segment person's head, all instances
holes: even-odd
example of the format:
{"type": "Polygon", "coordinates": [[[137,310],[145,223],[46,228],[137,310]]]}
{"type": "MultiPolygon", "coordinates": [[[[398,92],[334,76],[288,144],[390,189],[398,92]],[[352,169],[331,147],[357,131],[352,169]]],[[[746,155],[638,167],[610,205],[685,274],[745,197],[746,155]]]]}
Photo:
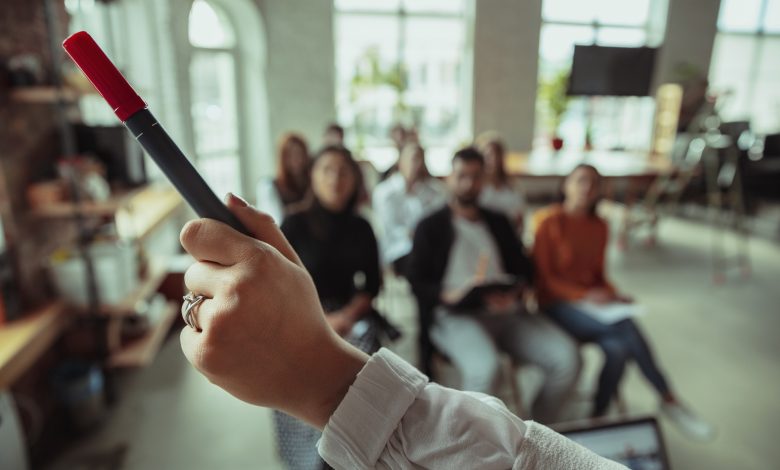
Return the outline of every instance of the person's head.
{"type": "Polygon", "coordinates": [[[338,145],[344,145],[344,131],[343,127],[335,123],[330,123],[326,128],[323,137],[323,145],[327,146],[338,145]]]}
{"type": "Polygon", "coordinates": [[[601,196],[601,175],[595,167],[585,164],[580,164],[568,175],[563,184],[564,204],[568,207],[574,210],[588,213],[592,215],[595,214],[596,206],[601,196]]]}
{"type": "Polygon", "coordinates": [[[312,164],[311,179],[312,192],[316,200],[326,209],[336,212],[352,210],[357,203],[359,187],[360,169],[352,157],[350,151],[342,146],[330,145],[319,151],[312,164]]]}
{"type": "Polygon", "coordinates": [[[452,160],[452,170],[447,180],[448,186],[455,202],[462,207],[476,207],[482,186],[484,174],[484,158],[480,152],[473,147],[466,147],[456,152],[452,160]]]}
{"type": "Polygon", "coordinates": [[[305,139],[300,135],[296,133],[287,133],[280,139],[278,147],[278,157],[276,179],[279,185],[292,192],[304,192],[308,187],[310,163],[310,158],[307,145],[305,139]]]}
{"type": "Polygon", "coordinates": [[[501,184],[505,183],[507,179],[504,164],[505,150],[505,146],[502,140],[496,135],[489,135],[478,141],[478,147],[483,154],[485,159],[485,174],[487,178],[501,184]]]}
{"type": "Polygon", "coordinates": [[[413,143],[408,143],[403,148],[399,157],[398,168],[399,172],[407,182],[412,182],[422,180],[431,177],[425,162],[425,151],[419,144],[413,143]]]}

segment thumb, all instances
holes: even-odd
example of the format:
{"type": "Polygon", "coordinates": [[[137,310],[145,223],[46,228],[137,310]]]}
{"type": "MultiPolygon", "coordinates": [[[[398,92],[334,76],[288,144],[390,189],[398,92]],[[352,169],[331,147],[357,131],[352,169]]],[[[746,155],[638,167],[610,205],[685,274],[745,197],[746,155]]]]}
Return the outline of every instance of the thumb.
{"type": "Polygon", "coordinates": [[[304,267],[297,254],[291,246],[271,216],[252,207],[243,199],[237,196],[232,193],[228,193],[225,198],[225,202],[228,208],[244,225],[249,230],[253,237],[274,247],[284,256],[291,261],[299,266],[304,267]]]}

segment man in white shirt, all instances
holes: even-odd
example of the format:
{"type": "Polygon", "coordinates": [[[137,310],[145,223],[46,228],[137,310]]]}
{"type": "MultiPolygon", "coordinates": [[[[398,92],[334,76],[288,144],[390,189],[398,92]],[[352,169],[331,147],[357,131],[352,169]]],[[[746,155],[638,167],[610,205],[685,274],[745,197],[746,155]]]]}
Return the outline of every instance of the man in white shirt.
{"type": "Polygon", "coordinates": [[[545,379],[532,408],[533,418],[546,423],[555,422],[578,379],[580,360],[577,346],[566,334],[546,318],[526,312],[521,301],[522,290],[531,286],[533,268],[511,223],[503,214],[484,209],[478,205],[484,169],[484,158],[475,148],[466,148],[455,153],[452,172],[447,181],[451,195],[449,204],[419,222],[407,270],[407,276],[418,301],[420,325],[420,350],[424,372],[431,374],[430,358],[434,350],[444,354],[460,372],[463,390],[492,394],[499,369],[499,351],[506,352],[514,361],[535,365],[542,369],[545,379]],[[472,300],[471,292],[475,287],[502,283],[507,285],[480,293],[472,300]]]}
{"type": "Polygon", "coordinates": [[[407,257],[412,248],[412,235],[419,220],[441,206],[446,202],[447,194],[444,184],[432,177],[426,167],[424,150],[418,143],[409,143],[402,149],[398,164],[398,171],[377,186],[373,193],[373,207],[378,229],[381,257],[384,264],[393,266],[396,273],[403,276],[407,257]]]}

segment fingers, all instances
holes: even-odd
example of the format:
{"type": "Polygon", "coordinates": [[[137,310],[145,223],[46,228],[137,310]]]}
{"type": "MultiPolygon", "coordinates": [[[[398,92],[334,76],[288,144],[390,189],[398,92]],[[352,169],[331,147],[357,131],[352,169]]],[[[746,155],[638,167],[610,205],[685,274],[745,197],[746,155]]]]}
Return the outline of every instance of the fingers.
{"type": "Polygon", "coordinates": [[[274,247],[284,256],[289,260],[297,265],[302,266],[301,262],[297,255],[277,225],[269,215],[259,211],[249,205],[242,199],[229,192],[225,199],[225,202],[230,211],[242,222],[256,238],[274,247]]]}
{"type": "Polygon", "coordinates": [[[196,294],[203,295],[208,298],[214,298],[220,290],[225,288],[230,281],[230,279],[225,267],[216,263],[200,261],[192,264],[186,271],[184,277],[185,284],[188,290],[196,294]]]}
{"type": "Polygon", "coordinates": [[[198,260],[212,262],[227,266],[231,266],[256,254],[260,246],[256,241],[242,234],[223,223],[210,219],[203,218],[187,222],[180,233],[180,241],[185,250],[198,260]]]}

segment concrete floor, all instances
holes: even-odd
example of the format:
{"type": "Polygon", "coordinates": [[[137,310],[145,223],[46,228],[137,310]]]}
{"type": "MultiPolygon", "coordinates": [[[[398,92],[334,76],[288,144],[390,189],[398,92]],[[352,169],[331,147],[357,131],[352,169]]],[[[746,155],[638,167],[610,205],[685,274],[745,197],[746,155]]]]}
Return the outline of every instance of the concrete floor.
{"type": "MultiPolygon", "coordinates": [[[[780,420],[780,340],[780,245],[758,239],[751,241],[752,278],[745,280],[734,270],[724,284],[716,286],[711,283],[710,234],[708,227],[677,220],[665,220],[661,226],[658,246],[650,248],[634,242],[625,253],[610,252],[610,267],[614,283],[646,305],[650,313],[639,319],[674,387],[687,403],[718,426],[717,440],[703,445],[687,439],[662,418],[661,423],[673,469],[778,469],[780,449],[775,431],[780,420]]],[[[83,440],[51,468],[58,469],[83,469],[104,468],[79,463],[127,445],[121,469],[271,469],[282,468],[275,454],[270,412],[246,405],[218,389],[189,367],[179,350],[176,335],[170,339],[152,366],[123,377],[121,401],[102,430],[83,440]]],[[[403,355],[413,359],[414,314],[403,287],[393,283],[380,304],[408,334],[395,348],[403,355]]],[[[628,371],[622,390],[631,414],[655,413],[658,400],[633,366],[628,371]]],[[[597,350],[587,347],[584,352],[586,363],[579,400],[566,413],[571,419],[585,416],[588,398],[601,360],[597,350]]],[[[521,380],[526,396],[534,388],[521,380]]]]}

